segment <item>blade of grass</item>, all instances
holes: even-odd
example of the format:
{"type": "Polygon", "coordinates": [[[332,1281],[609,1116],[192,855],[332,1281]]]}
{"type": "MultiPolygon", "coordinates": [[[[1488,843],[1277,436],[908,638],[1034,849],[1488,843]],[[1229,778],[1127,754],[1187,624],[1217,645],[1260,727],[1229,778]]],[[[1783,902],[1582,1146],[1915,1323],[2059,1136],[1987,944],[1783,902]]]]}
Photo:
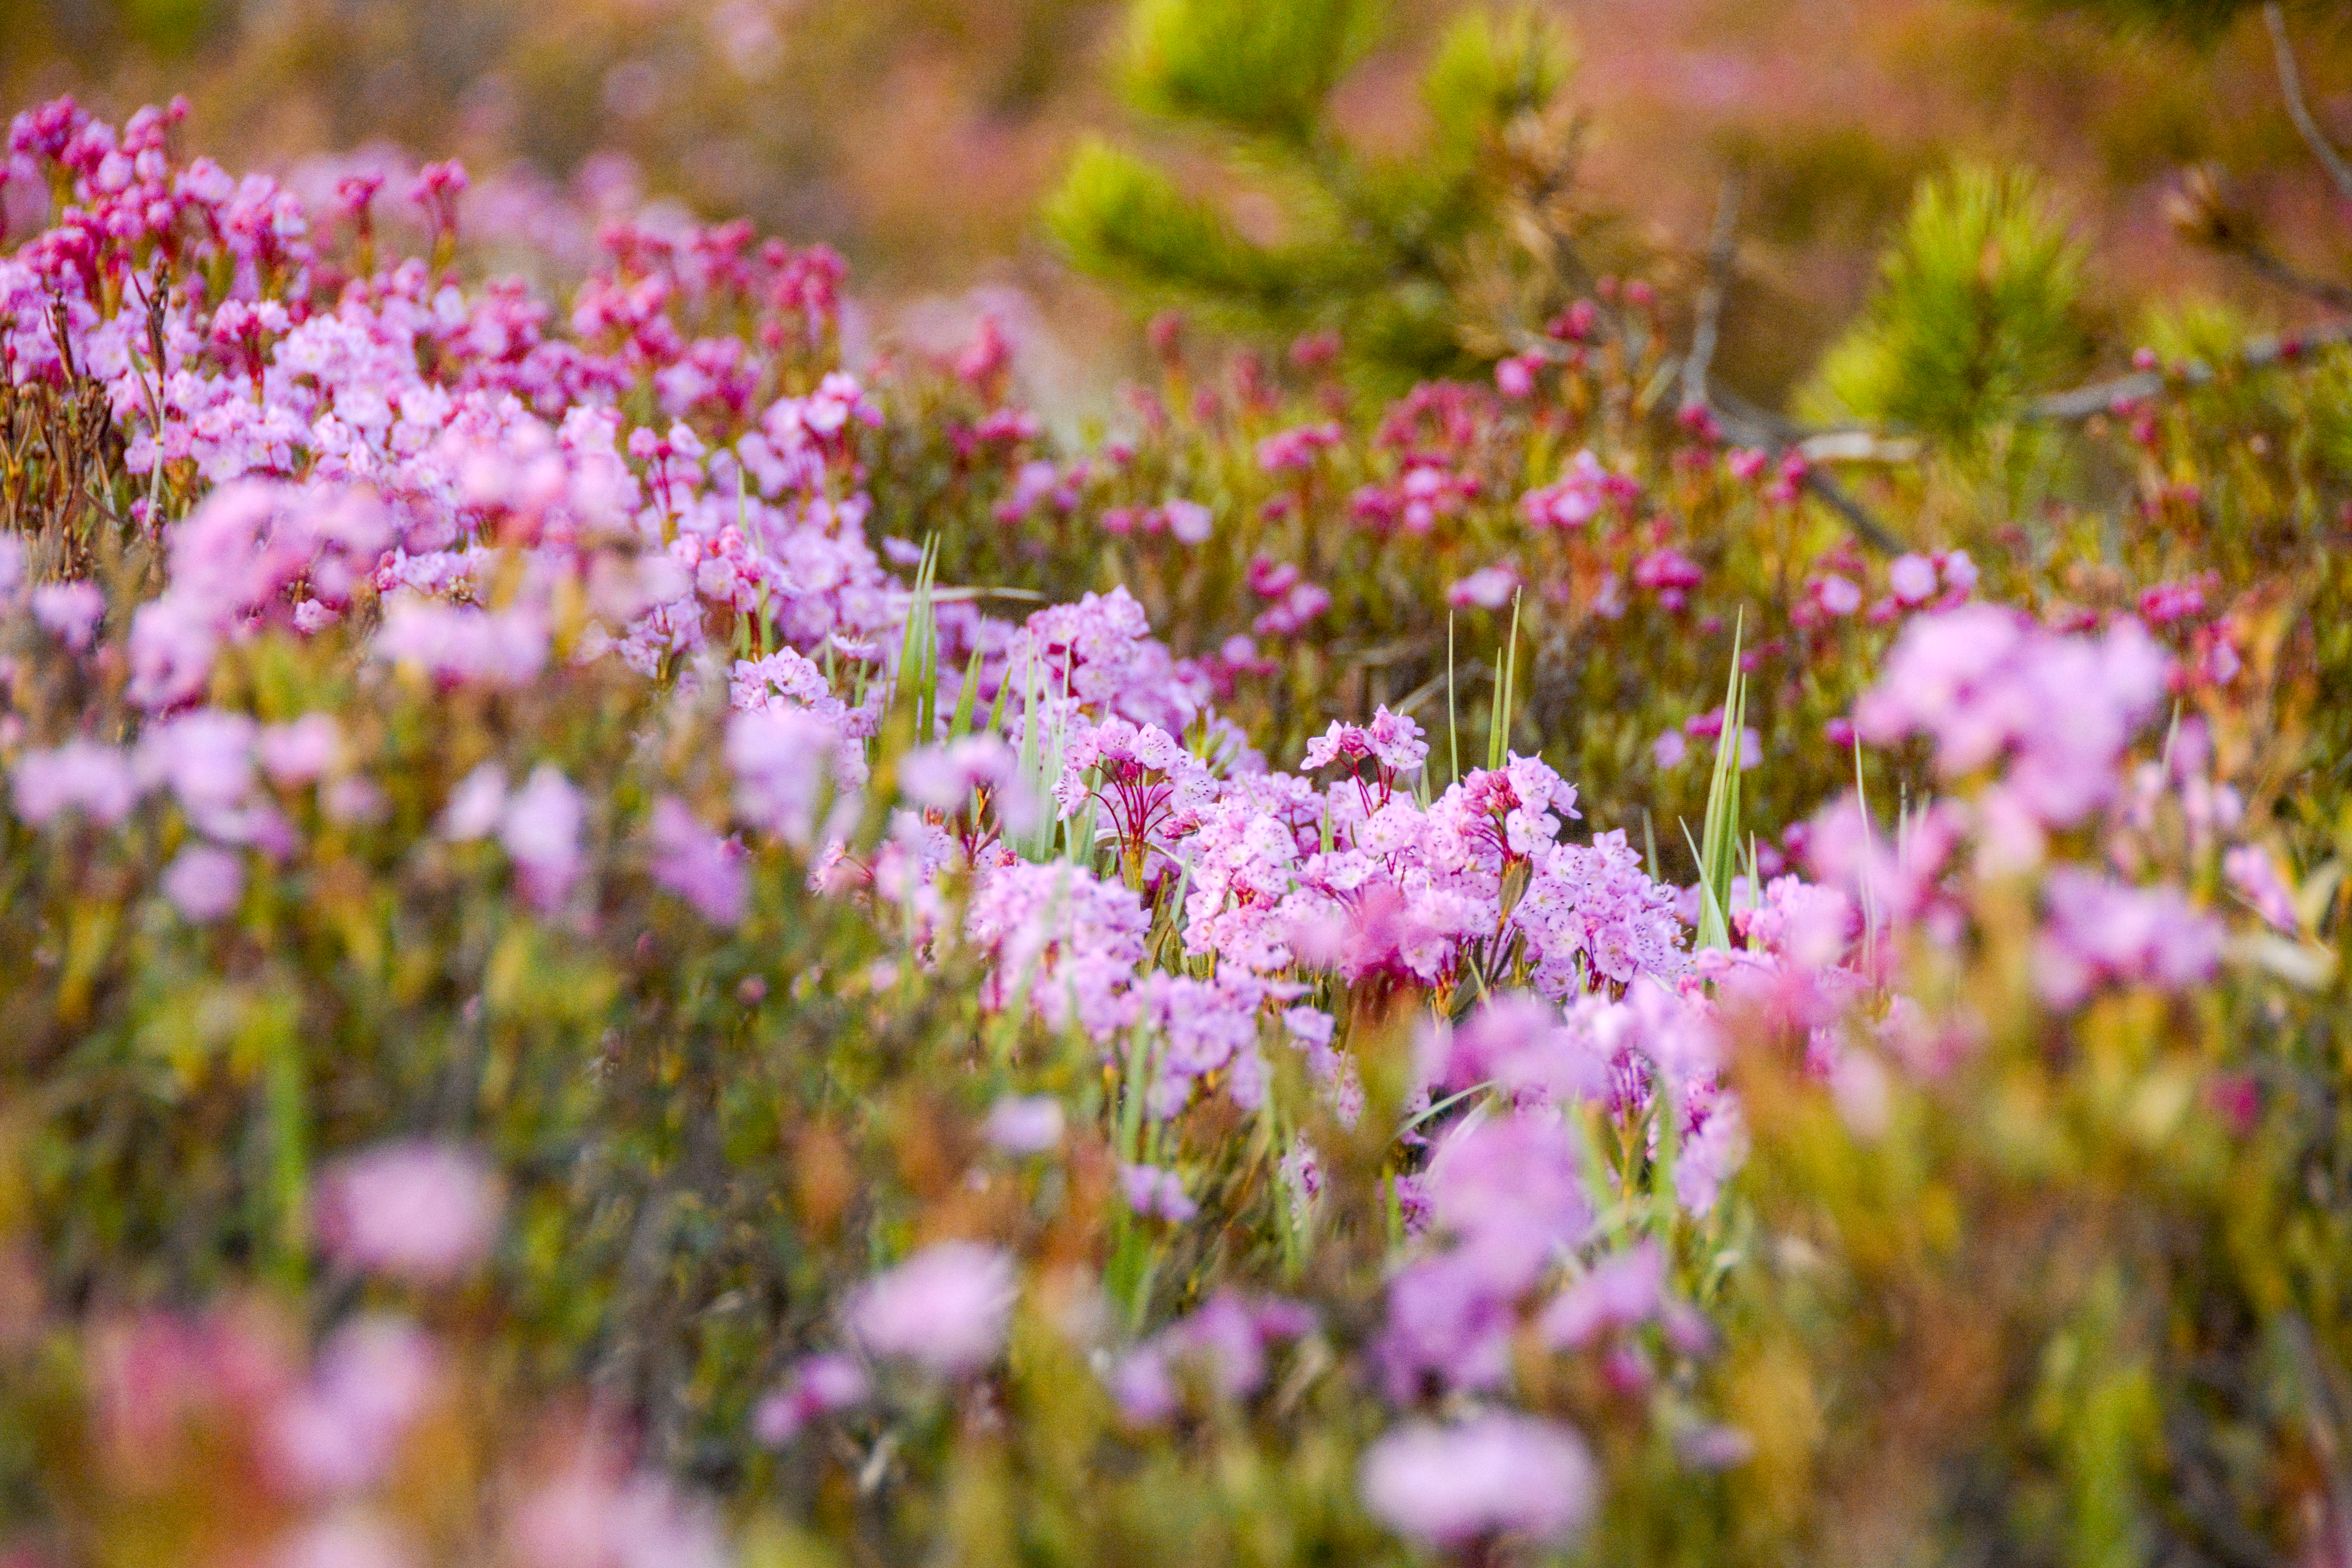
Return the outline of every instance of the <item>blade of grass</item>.
{"type": "Polygon", "coordinates": [[[1729,946],[1730,891],[1736,870],[1741,836],[1739,823],[1746,685],[1739,660],[1744,630],[1744,611],[1735,629],[1735,641],[1702,834],[1697,847],[1701,880],[1716,919],[1713,931],[1703,921],[1702,941],[1709,945],[1729,946]]]}
{"type": "Polygon", "coordinates": [[[977,700],[982,655],[980,649],[975,647],[967,665],[957,704],[950,720],[949,737],[951,741],[962,739],[971,733],[977,700]]]}
{"type": "Polygon", "coordinates": [[[1499,672],[1490,720],[1488,769],[1500,771],[1507,760],[1515,692],[1516,663],[1521,603],[1519,595],[1515,593],[1508,638],[1498,663],[1499,672]]]}
{"type": "Polygon", "coordinates": [[[1460,782],[1461,774],[1455,677],[1455,628],[1454,613],[1449,609],[1448,625],[1446,689],[1450,769],[1449,784],[1460,782]]]}

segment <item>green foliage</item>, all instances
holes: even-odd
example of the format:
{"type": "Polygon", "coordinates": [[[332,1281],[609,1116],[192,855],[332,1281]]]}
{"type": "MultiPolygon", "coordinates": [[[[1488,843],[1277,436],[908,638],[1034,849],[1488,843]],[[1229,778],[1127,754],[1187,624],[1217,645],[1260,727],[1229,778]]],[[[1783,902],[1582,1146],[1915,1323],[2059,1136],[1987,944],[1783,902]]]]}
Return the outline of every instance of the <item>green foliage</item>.
{"type": "Polygon", "coordinates": [[[2080,313],[2085,251],[2067,232],[2034,177],[2022,173],[1966,167],[1922,184],[1897,241],[1882,262],[1880,282],[1859,321],[1825,355],[1809,399],[1816,414],[1881,421],[1953,441],[1973,441],[2033,395],[2062,386],[2088,363],[2089,340],[2080,313]]]}
{"type": "Polygon", "coordinates": [[[1123,285],[1146,302],[1199,308],[1227,329],[1276,338],[1322,327],[1340,330],[1355,363],[1383,389],[1467,365],[1463,278],[1505,232],[1495,188],[1507,131],[1549,113],[1570,73],[1571,55],[1558,27],[1531,7],[1497,15],[1474,11],[1455,20],[1438,47],[1423,83],[1433,129],[1425,144],[1404,157],[1373,158],[1350,146],[1330,121],[1328,97],[1358,54],[1370,12],[1354,0],[1271,6],[1246,0],[1139,0],[1132,15],[1131,93],[1139,106],[1206,140],[1236,177],[1272,200],[1281,214],[1279,240],[1248,239],[1208,200],[1190,195],[1163,166],[1094,140],[1082,145],[1045,211],[1049,226],[1079,268],[1123,285]]]}
{"type": "Polygon", "coordinates": [[[1284,256],[1248,242],[1212,206],[1187,195],[1164,170],[1132,153],[1091,137],[1080,145],[1063,184],[1046,208],[1047,220],[1075,261],[1090,273],[1150,291],[1172,291],[1218,300],[1234,310],[1266,320],[1303,320],[1308,315],[1315,272],[1305,254],[1284,256]]]}
{"type": "Polygon", "coordinates": [[[2240,16],[2259,9],[2259,0],[2018,0],[2023,9],[2032,13],[2081,15],[2108,28],[2128,33],[2168,33],[2204,44],[2217,39],[2240,16]]]}
{"type": "Polygon", "coordinates": [[[1156,112],[1217,124],[1239,133],[1304,144],[1318,129],[1328,95],[1369,40],[1379,7],[1370,0],[1139,0],[1131,15],[1131,90],[1140,106],[1156,112]]]}
{"type": "Polygon", "coordinates": [[[1567,37],[1538,11],[1522,8],[1503,15],[1478,9],[1466,10],[1451,24],[1423,79],[1423,96],[1449,151],[1474,155],[1481,140],[1523,113],[1540,113],[1566,87],[1575,65],[1567,37]]]}

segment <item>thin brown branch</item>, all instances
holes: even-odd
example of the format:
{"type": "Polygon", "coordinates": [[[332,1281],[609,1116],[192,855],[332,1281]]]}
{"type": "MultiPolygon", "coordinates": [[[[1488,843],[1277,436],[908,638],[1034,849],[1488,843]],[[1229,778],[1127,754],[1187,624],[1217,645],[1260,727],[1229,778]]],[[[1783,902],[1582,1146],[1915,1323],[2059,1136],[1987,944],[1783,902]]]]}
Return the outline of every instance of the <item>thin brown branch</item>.
{"type": "Polygon", "coordinates": [[[1737,168],[1724,176],[1706,259],[1706,276],[1696,300],[1693,342],[1681,365],[1682,406],[1685,411],[1705,408],[1708,403],[1708,378],[1719,335],[1720,322],[1737,258],[1737,225],[1743,190],[1743,177],[1737,168]]]}
{"type": "MultiPolygon", "coordinates": [[[[1793,447],[1801,446],[1810,432],[1728,392],[1718,390],[1710,395],[1707,406],[1720,426],[1736,440],[1767,449],[1776,457],[1793,447]]],[[[1804,480],[1807,489],[1841,517],[1855,538],[1874,551],[1888,556],[1901,553],[1906,546],[1821,467],[1808,466],[1804,480]]]]}
{"type": "Polygon", "coordinates": [[[2352,312],[2352,287],[2305,274],[2252,237],[2235,237],[2221,245],[2222,249],[2278,287],[2337,310],[2352,312]]]}
{"type": "Polygon", "coordinates": [[[2352,203],[2352,166],[2319,128],[2305,101],[2300,73],[2286,26],[2283,5],[2277,0],[2267,0],[2263,12],[2273,40],[2277,71],[2288,112],[2302,138],[2326,171],[2343,197],[2352,203]]]}

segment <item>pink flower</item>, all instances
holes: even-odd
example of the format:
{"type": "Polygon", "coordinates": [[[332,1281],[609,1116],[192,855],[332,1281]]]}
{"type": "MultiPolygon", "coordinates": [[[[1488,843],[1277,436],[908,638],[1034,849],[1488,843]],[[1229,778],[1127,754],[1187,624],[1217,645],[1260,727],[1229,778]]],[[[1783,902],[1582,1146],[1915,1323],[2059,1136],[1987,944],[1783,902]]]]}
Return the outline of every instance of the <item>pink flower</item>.
{"type": "Polygon", "coordinates": [[[2177,992],[2211,978],[2221,955],[2223,933],[2217,921],[2192,907],[2179,888],[2135,888],[2068,865],[2053,868],[2043,887],[2048,916],[2036,952],[2036,976],[2045,999],[2059,1008],[2076,1006],[2102,982],[2151,985],[2177,992]]]}
{"type": "Polygon", "coordinates": [[[1889,586],[1898,602],[1906,605],[1916,605],[1934,596],[1937,586],[1937,574],[1934,563],[1927,557],[1916,553],[1906,553],[1891,563],[1888,573],[1889,586]]]}
{"type": "Polygon", "coordinates": [[[226,850],[206,845],[193,845],[182,850],[163,873],[160,883],[166,897],[185,919],[199,924],[217,920],[234,910],[244,891],[245,872],[241,858],[226,850]]]}
{"type": "Polygon", "coordinates": [[[1296,635],[1330,608],[1332,601],[1329,592],[1316,584],[1301,582],[1291,587],[1276,602],[1255,617],[1252,628],[1259,636],[1276,637],[1296,635]]]}
{"type": "Polygon", "coordinates": [[[291,786],[314,782],[326,773],[334,763],[341,746],[341,731],[333,718],[324,713],[310,713],[294,721],[264,727],[256,739],[256,752],[264,771],[278,784],[291,786]]]}
{"type": "Polygon", "coordinates": [[[760,1442],[775,1448],[788,1445],[813,1418],[856,1406],[867,1397],[871,1385],[864,1369],[849,1357],[836,1353],[813,1356],[801,1361],[787,1376],[784,1386],[760,1402],[752,1415],[753,1434],[760,1442]]]}
{"type": "Polygon", "coordinates": [[[1525,493],[1520,501],[1521,516],[1532,526],[1565,530],[1580,527],[1591,521],[1608,500],[1633,493],[1632,485],[1604,469],[1590,450],[1578,452],[1566,477],[1556,483],[1525,493]]]}
{"type": "Polygon", "coordinates": [[[1143,938],[1151,921],[1139,899],[1125,886],[1102,882],[1074,864],[1021,862],[992,868],[980,881],[966,915],[966,934],[978,949],[993,957],[982,984],[982,1002],[990,1008],[1003,1008],[1023,998],[1056,1031],[1075,1021],[1098,1039],[1107,1039],[1131,1019],[1134,1003],[1129,994],[1144,957],[1143,938]]]}
{"type": "Polygon", "coordinates": [[[439,835],[453,843],[474,842],[495,833],[505,811],[507,788],[504,772],[495,764],[484,763],[468,774],[453,793],[438,825],[439,835]]]}
{"type": "Polygon", "coordinates": [[[551,630],[546,613],[535,605],[519,603],[499,611],[424,601],[404,595],[388,605],[373,648],[379,658],[418,665],[445,685],[481,684],[509,688],[526,685],[541,674],[550,655],[551,630]]]}
{"type": "Polygon", "coordinates": [[[1334,422],[1282,432],[1261,441],[1255,453],[1261,467],[1270,473],[1310,470],[1314,465],[1317,452],[1338,446],[1343,438],[1340,427],[1334,422]]]}
{"type": "Polygon", "coordinates": [[[1661,605],[1669,610],[1680,610],[1686,602],[1688,592],[1704,583],[1704,571],[1694,562],[1672,547],[1661,547],[1643,556],[1635,563],[1632,574],[1635,585],[1656,592],[1661,605]]]}
{"type": "Polygon", "coordinates": [[[2228,851],[2223,858],[2223,870],[2231,884],[2265,921],[2280,931],[2292,934],[2298,931],[2300,923],[2292,888],[2278,869],[2277,862],[2268,851],[2255,845],[2241,845],[2228,851]]]}
{"type": "Polygon", "coordinates": [[[960,1376],[980,1370],[996,1356],[1003,1343],[1017,1289],[1012,1258],[999,1249],[968,1241],[937,1243],[863,1286],[853,1298],[848,1310],[851,1329],[861,1345],[873,1355],[908,1357],[940,1376],[960,1376]]]}
{"type": "Polygon", "coordinates": [[[1410,773],[1421,768],[1429,752],[1422,729],[1410,716],[1396,714],[1381,704],[1369,725],[1361,726],[1334,721],[1323,735],[1309,743],[1299,765],[1309,773],[1336,763],[1349,767],[1370,757],[1390,773],[1410,773]]]}
{"type": "Polygon", "coordinates": [[[817,814],[835,781],[844,736],[835,725],[811,710],[782,709],[735,714],[730,721],[725,745],[726,758],[736,780],[735,805],[738,819],[772,834],[796,847],[806,849],[817,833],[817,814]]]}
{"type": "Polygon", "coordinates": [[[627,1474],[608,1456],[583,1443],[581,1454],[549,1481],[519,1501],[509,1521],[512,1559],[523,1568],[725,1568],[730,1560],[715,1518],[708,1509],[679,1493],[667,1479],[654,1473],[627,1474]]]}
{"type": "Polygon", "coordinates": [[[1160,1217],[1172,1224],[1183,1224],[1198,1215],[1198,1205],[1186,1193],[1181,1177],[1174,1172],[1143,1164],[1128,1164],[1120,1167],[1122,1190],[1129,1207],[1141,1217],[1160,1217]]]}
{"type": "Polygon", "coordinates": [[[441,1373],[436,1347],[423,1331],[403,1318],[375,1315],[359,1318],[340,1328],[322,1349],[309,1384],[293,1394],[278,1411],[273,1434],[278,1458],[304,1486],[322,1491],[352,1491],[373,1485],[392,1464],[401,1440],[435,1395],[441,1373]]]}
{"type": "Polygon", "coordinates": [[[352,1267],[425,1285],[451,1284],[482,1263],[496,1242],[501,1200],[491,1170],[479,1155],[454,1145],[411,1141],[383,1145],[340,1162],[320,1184],[319,1225],[321,1241],[330,1252],[352,1267]]]}
{"type": "Polygon", "coordinates": [[[1582,1347],[1605,1331],[1631,1327],[1657,1316],[1664,1306],[1665,1255],[1654,1240],[1644,1239],[1627,1250],[1607,1256],[1555,1299],[1544,1312],[1540,1325],[1546,1340],[1554,1346],[1582,1347]]]}
{"type": "Polygon", "coordinates": [[[1248,1299],[1231,1289],[1220,1290],[1192,1314],[1172,1324],[1119,1361],[1109,1377],[1113,1394],[1129,1421],[1153,1426],[1176,1413],[1181,1394],[1171,1368],[1178,1362],[1199,1367],[1217,1394],[1229,1400],[1247,1399],[1265,1387],[1269,1370],[1267,1350],[1274,1342],[1297,1339],[1315,1329],[1316,1316],[1310,1308],[1279,1298],[1248,1299]]]}
{"type": "Polygon", "coordinates": [[[1204,764],[1171,734],[1153,724],[1139,725],[1113,717],[1084,730],[1070,742],[1054,794],[1065,819],[1075,818],[1091,803],[1102,808],[1108,828],[1138,856],[1149,846],[1163,846],[1197,829],[1201,811],[1214,798],[1215,787],[1204,764]]]}
{"type": "Polygon", "coordinates": [[[1812,585],[1816,599],[1822,610],[1833,616],[1850,616],[1861,608],[1863,598],[1861,590],[1853,581],[1835,574],[1828,574],[1816,580],[1812,585]]]}
{"type": "Polygon", "coordinates": [[[1171,533],[1179,542],[1194,546],[1206,542],[1213,532],[1213,515],[1208,507],[1189,500],[1178,499],[1165,502],[1161,509],[1171,533]]]}
{"type": "Polygon", "coordinates": [[[994,734],[969,735],[947,743],[916,748],[900,757],[897,773],[901,790],[911,802],[953,816],[972,807],[978,792],[988,791],[1000,821],[1014,833],[1025,832],[1035,824],[1038,806],[1021,776],[1017,754],[1008,742],[994,734]]]}
{"type": "Polygon", "coordinates": [[[2000,761],[2007,763],[2002,809],[2018,814],[2019,826],[2069,826],[2116,795],[2123,752],[2165,693],[2170,661],[2137,620],[2119,619],[2099,637],[2050,634],[2000,607],[1975,604],[1921,616],[1908,624],[1889,658],[1880,682],[1857,703],[1853,718],[1863,738],[1883,743],[1922,732],[1935,739],[1937,770],[1948,778],[1964,777],[2000,761]]]}
{"type": "Polygon", "coordinates": [[[742,921],[749,894],[742,846],[705,827],[683,801],[666,795],[656,804],[649,833],[653,879],[656,883],[689,902],[711,924],[734,926],[742,921]]]}
{"type": "Polygon", "coordinates": [[[415,1568],[422,1557],[409,1540],[392,1526],[365,1512],[353,1510],[333,1513],[299,1527],[267,1561],[268,1568],[415,1568]]]}
{"type": "Polygon", "coordinates": [[[1596,1468],[1582,1441],[1565,1425],[1531,1417],[1490,1413],[1447,1427],[1417,1420],[1394,1428],[1367,1451],[1360,1476],[1362,1497],[1371,1513],[1401,1534],[1432,1549],[1454,1549],[1487,1538],[1512,1534],[1553,1542],[1571,1536],[1593,1511],[1598,1482],[1596,1468]]]}
{"type": "Polygon", "coordinates": [[[78,810],[100,826],[111,826],[121,822],[135,805],[141,790],[130,757],[121,749],[89,741],[72,740],[52,750],[28,752],[19,758],[13,771],[14,799],[18,816],[32,826],[43,826],[67,809],[78,810]]]}
{"type": "Polygon", "coordinates": [[[515,865],[525,898],[544,915],[560,910],[585,866],[580,842],[585,815],[583,798],[557,768],[542,763],[506,805],[499,828],[499,841],[515,865]]]}
{"type": "Polygon", "coordinates": [[[1439,1145],[1428,1168],[1434,1222],[1496,1279],[1519,1289],[1531,1283],[1555,1254],[1582,1239],[1593,1218],[1573,1144],[1558,1115],[1528,1112],[1465,1124],[1439,1145]]]}
{"type": "Polygon", "coordinates": [[[1454,583],[1447,592],[1447,603],[1456,608],[1475,607],[1497,611],[1509,605],[1519,585],[1517,570],[1507,563],[1482,568],[1454,583]]]}
{"type": "Polygon", "coordinates": [[[1419,1066],[1423,1078],[1433,1089],[1448,1091],[1491,1084],[1518,1102],[1566,1103],[1605,1096],[1611,1085],[1611,1050],[1599,1048],[1590,1030],[1564,1026],[1557,1007],[1535,996],[1511,994],[1486,1002],[1458,1026],[1433,1027],[1421,1042],[1419,1066]]]}
{"type": "Polygon", "coordinates": [[[1059,1100],[1049,1095],[1024,1097],[1007,1095],[995,1101],[982,1125],[982,1135],[995,1148],[1008,1153],[1027,1155],[1045,1152],[1060,1143],[1065,1131],[1065,1112],[1059,1100]]]}
{"type": "Polygon", "coordinates": [[[106,612],[105,597],[98,588],[85,581],[46,584],[35,590],[31,599],[34,619],[76,652],[85,651],[90,645],[97,627],[106,612]]]}

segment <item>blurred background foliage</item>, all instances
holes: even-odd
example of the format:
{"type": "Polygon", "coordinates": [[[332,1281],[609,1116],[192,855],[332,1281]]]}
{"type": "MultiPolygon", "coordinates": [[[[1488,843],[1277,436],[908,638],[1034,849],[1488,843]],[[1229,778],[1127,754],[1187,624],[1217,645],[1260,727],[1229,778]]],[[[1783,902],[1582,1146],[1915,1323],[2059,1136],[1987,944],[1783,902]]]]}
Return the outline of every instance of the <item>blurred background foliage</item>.
{"type": "MultiPolygon", "coordinates": [[[[422,157],[464,156],[478,174],[520,163],[557,182],[625,175],[708,217],[748,213],[765,229],[842,250],[877,322],[944,343],[961,332],[973,289],[1026,330],[1034,394],[1062,415],[1101,405],[1135,351],[1118,304],[1067,265],[1132,286],[1119,299],[1207,301],[1233,326],[1346,325],[1360,359],[1395,373],[1444,369],[1464,347],[1436,276],[1477,251],[1476,141],[1518,110],[1549,102],[1573,137],[1573,198],[1580,215],[1612,216],[1615,244],[1654,258],[1702,251],[1726,173],[1743,174],[1741,286],[1721,322],[1720,378],[1770,405],[1802,388],[1832,405],[1895,395],[1853,345],[1824,368],[1822,353],[1880,283],[1879,250],[1908,223],[2019,222],[2067,240],[2017,265],[2066,272],[2065,328],[2002,374],[2051,373],[2094,326],[2136,327],[2151,294],[2207,299],[2275,321],[2293,301],[2168,232],[2166,202],[2189,167],[2227,169],[2235,199],[2306,272],[2338,272],[2347,259],[2329,191],[2281,107],[2260,8],[2233,0],[1570,0],[1462,21],[1444,0],[1158,0],[1133,9],[1104,0],[592,0],[559,8],[487,0],[0,0],[0,90],[18,103],[71,89],[108,114],[186,89],[195,140],[234,165],[267,166],[389,139],[422,157]],[[1963,167],[2037,169],[2045,187],[2014,210],[1962,181],[1948,211],[1910,210],[1921,180],[1963,167]],[[1159,246],[1122,251],[1099,219],[1154,207],[1159,246]],[[1214,69],[1184,50],[1218,38],[1214,69]]],[[[2305,5],[2292,16],[2316,119],[2352,136],[2352,26],[2338,5],[2305,5]]]]}

